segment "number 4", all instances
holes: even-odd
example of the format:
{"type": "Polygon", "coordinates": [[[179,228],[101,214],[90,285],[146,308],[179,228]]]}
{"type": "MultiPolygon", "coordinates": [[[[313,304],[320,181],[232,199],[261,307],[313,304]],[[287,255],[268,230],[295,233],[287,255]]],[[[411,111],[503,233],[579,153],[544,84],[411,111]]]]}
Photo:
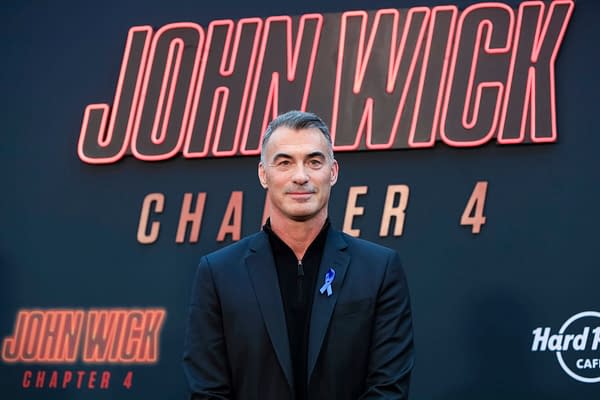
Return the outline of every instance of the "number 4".
{"type": "Polygon", "coordinates": [[[483,214],[487,191],[488,181],[478,181],[476,184],[462,215],[460,223],[463,226],[468,225],[472,225],[472,234],[479,234],[481,229],[481,225],[485,224],[486,218],[483,214]]]}
{"type": "Polygon", "coordinates": [[[128,389],[131,389],[132,385],[133,373],[132,371],[128,371],[123,381],[123,386],[128,389]]]}

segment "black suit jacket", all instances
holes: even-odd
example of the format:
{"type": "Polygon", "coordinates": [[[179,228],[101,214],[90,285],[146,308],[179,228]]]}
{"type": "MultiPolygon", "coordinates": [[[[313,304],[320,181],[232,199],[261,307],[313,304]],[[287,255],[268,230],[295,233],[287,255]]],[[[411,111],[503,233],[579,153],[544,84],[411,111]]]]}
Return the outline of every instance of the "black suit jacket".
{"type": "MultiPolygon", "coordinates": [[[[345,400],[364,399],[407,399],[410,376],[414,361],[411,313],[407,284],[397,253],[390,249],[329,229],[317,278],[310,325],[307,375],[309,399],[345,400]],[[330,267],[336,272],[331,296],[318,292],[330,267]]],[[[193,285],[184,353],[184,367],[193,399],[235,399],[280,400],[293,399],[293,373],[285,318],[276,270],[267,234],[262,231],[202,258],[193,285]]]]}

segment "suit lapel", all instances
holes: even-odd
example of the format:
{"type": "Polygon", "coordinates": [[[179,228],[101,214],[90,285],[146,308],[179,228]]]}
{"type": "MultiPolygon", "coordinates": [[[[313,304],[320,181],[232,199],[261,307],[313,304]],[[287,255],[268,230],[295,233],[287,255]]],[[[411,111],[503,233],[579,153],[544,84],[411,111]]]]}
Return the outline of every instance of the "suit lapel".
{"type": "Polygon", "coordinates": [[[341,233],[330,228],[328,234],[323,255],[317,276],[314,298],[311,315],[308,349],[308,369],[307,380],[309,381],[317,361],[329,323],[339,295],[344,279],[350,259],[350,257],[345,250],[347,244],[343,238],[341,233]],[[335,270],[335,278],[332,284],[333,293],[329,297],[326,293],[321,294],[319,290],[324,283],[324,278],[330,267],[335,270]]]}
{"type": "Polygon", "coordinates": [[[286,323],[279,285],[277,273],[267,235],[261,231],[250,245],[250,250],[246,258],[246,263],[267,331],[282,369],[291,388],[293,380],[291,358],[286,323]]]}

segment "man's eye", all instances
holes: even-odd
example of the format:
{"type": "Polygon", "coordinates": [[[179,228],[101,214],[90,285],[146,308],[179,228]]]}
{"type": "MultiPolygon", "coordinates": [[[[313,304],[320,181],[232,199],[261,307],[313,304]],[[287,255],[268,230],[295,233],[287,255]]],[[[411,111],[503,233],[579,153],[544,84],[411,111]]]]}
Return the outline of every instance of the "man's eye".
{"type": "Polygon", "coordinates": [[[309,166],[312,168],[320,168],[322,165],[323,164],[321,160],[317,159],[311,159],[309,162],[309,166]]]}
{"type": "Polygon", "coordinates": [[[280,161],[275,165],[283,167],[288,166],[290,165],[290,161],[288,160],[282,160],[280,161]]]}

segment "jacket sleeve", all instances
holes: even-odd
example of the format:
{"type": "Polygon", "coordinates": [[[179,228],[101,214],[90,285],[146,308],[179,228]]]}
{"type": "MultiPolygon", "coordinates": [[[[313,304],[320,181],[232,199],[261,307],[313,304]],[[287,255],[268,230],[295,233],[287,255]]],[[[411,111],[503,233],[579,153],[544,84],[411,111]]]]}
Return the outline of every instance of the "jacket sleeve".
{"type": "Polygon", "coordinates": [[[230,378],[230,371],[226,351],[221,308],[211,269],[207,258],[203,256],[197,269],[192,290],[187,327],[185,337],[183,365],[192,400],[207,399],[227,399],[232,398],[230,378]]]}
{"type": "Polygon", "coordinates": [[[393,252],[389,258],[384,278],[378,294],[373,328],[370,346],[370,352],[365,391],[359,399],[391,399],[404,400],[408,399],[409,383],[414,361],[414,350],[411,312],[409,294],[406,279],[397,252],[393,252]]]}

